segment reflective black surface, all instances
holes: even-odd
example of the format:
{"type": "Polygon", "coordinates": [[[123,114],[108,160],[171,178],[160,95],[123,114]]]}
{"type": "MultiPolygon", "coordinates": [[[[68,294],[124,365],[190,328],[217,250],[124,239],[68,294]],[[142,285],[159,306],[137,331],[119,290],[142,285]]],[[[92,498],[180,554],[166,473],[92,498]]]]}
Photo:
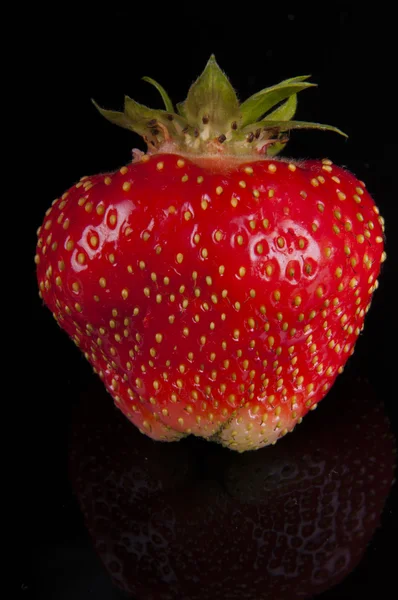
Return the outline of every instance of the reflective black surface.
{"type": "Polygon", "coordinates": [[[362,557],[380,522],[381,513],[390,491],[395,463],[395,446],[382,405],[374,395],[368,382],[354,379],[349,374],[336,384],[327,404],[303,423],[284,443],[259,451],[240,455],[194,438],[175,444],[160,445],[141,435],[112,407],[100,385],[93,385],[82,397],[73,418],[70,452],[70,478],[98,554],[117,587],[135,598],[175,600],[180,598],[201,599],[306,598],[330,588],[352,572],[362,557]]]}
{"type": "Polygon", "coordinates": [[[24,223],[28,231],[22,247],[26,261],[25,298],[31,308],[21,354],[30,376],[17,387],[17,439],[20,443],[16,469],[21,489],[17,496],[19,549],[16,589],[22,597],[47,600],[135,598],[139,600],[175,599],[302,598],[322,593],[321,598],[348,598],[385,592],[394,584],[398,510],[397,489],[392,484],[398,424],[396,381],[397,348],[396,301],[397,279],[396,126],[388,120],[392,104],[390,64],[396,52],[392,16],[373,7],[341,11],[326,5],[302,11],[246,6],[216,14],[210,6],[150,8],[123,3],[91,13],[64,8],[32,13],[24,38],[26,86],[31,92],[29,114],[35,116],[26,134],[29,145],[26,162],[33,172],[26,179],[34,190],[25,204],[24,223]],[[348,143],[329,133],[296,133],[289,144],[289,155],[312,157],[327,156],[363,178],[386,220],[387,258],[364,333],[345,372],[331,393],[297,430],[273,447],[240,456],[192,438],[178,444],[158,445],[140,435],[116,410],[73,344],[64,336],[37,296],[33,259],[36,230],[49,203],[82,175],[118,168],[130,159],[132,147],[144,147],[138,138],[103,122],[89,103],[92,96],[105,106],[119,106],[124,93],[157,106],[157,93],[138,80],[147,73],[165,85],[174,99],[181,99],[193,77],[199,72],[213,51],[243,98],[272,82],[309,71],[320,88],[300,99],[298,118],[332,123],[350,134],[348,143]]]}

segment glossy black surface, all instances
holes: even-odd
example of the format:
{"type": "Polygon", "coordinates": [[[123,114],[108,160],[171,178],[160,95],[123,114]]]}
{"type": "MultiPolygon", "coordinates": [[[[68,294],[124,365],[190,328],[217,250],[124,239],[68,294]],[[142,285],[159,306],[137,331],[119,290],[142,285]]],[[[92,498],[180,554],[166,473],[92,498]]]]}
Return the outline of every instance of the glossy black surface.
{"type": "MultiPolygon", "coordinates": [[[[171,6],[137,8],[128,2],[91,13],[63,8],[26,14],[26,35],[19,31],[25,48],[24,77],[31,98],[24,150],[29,175],[24,190],[24,225],[28,230],[22,246],[26,277],[24,297],[31,307],[22,356],[30,377],[17,388],[19,458],[16,463],[20,481],[16,520],[20,551],[15,589],[23,597],[43,600],[114,599],[127,597],[113,583],[94,548],[96,534],[92,526],[93,545],[77,500],[82,501],[75,473],[95,473],[107,483],[110,468],[122,473],[126,463],[101,462],[101,456],[115,456],[125,437],[115,440],[109,434],[104,445],[87,443],[91,456],[97,456],[97,469],[85,472],[87,457],[81,427],[95,428],[101,420],[99,411],[93,420],[87,413],[87,403],[96,404],[94,376],[76,348],[61,332],[37,296],[34,268],[35,231],[52,200],[83,175],[114,169],[128,161],[133,147],[144,148],[139,138],[102,121],[90,103],[91,96],[105,106],[120,107],[124,92],[140,101],[159,106],[157,92],[138,80],[148,74],[166,86],[173,99],[180,100],[213,51],[243,99],[262,87],[294,75],[311,73],[320,88],[299,98],[298,119],[332,123],[350,134],[349,142],[328,133],[295,133],[290,141],[288,153],[293,156],[327,157],[353,171],[366,184],[385,218],[388,256],[364,331],[344,376],[347,386],[366,376],[374,392],[374,402],[382,405],[396,440],[398,428],[396,377],[398,331],[396,322],[398,255],[397,235],[396,164],[398,157],[395,125],[389,121],[394,104],[390,65],[396,52],[393,16],[372,7],[343,11],[328,5],[301,11],[248,6],[227,9],[224,15],[205,4],[187,9],[171,6]]],[[[219,486],[220,474],[244,464],[254,478],[245,485],[254,490],[257,482],[264,501],[263,471],[255,472],[261,454],[232,459],[217,447],[191,441],[164,450],[164,472],[181,464],[176,458],[183,451],[190,479],[177,482],[183,499],[191,494],[219,506],[226,539],[230,540],[229,516],[241,506],[242,499],[225,502],[225,488],[219,486]]],[[[344,598],[383,593],[394,585],[398,510],[397,489],[379,483],[377,491],[386,501],[379,528],[373,534],[362,558],[346,578],[319,597],[344,598]]],[[[279,452],[294,456],[294,446],[304,443],[299,432],[270,450],[276,461],[279,452]]],[[[323,427],[334,410],[329,397],[304,429],[310,433],[316,418],[323,427]]],[[[392,465],[391,447],[381,435],[372,442],[387,464],[392,465]]],[[[121,508],[114,518],[115,536],[120,530],[118,517],[131,518],[131,507],[121,496],[121,508]]],[[[148,449],[142,439],[143,452],[134,459],[142,472],[151,473],[144,459],[148,449]]],[[[353,436],[367,467],[370,463],[369,447],[353,436]]],[[[329,431],[325,439],[326,464],[335,454],[329,431]]],[[[163,456],[157,444],[152,458],[154,466],[163,456]]],[[[336,449],[344,454],[337,423],[336,449]]],[[[274,459],[262,449],[265,464],[274,459]]],[[[108,519],[105,531],[112,531],[112,518],[108,519]]],[[[152,600],[148,593],[137,599],[152,600]]],[[[177,483],[172,480],[170,489],[175,491],[177,483]]],[[[215,532],[218,519],[212,515],[215,532]]],[[[195,513],[200,528],[201,515],[195,513]]],[[[241,541],[243,554],[247,546],[241,541]]]]}

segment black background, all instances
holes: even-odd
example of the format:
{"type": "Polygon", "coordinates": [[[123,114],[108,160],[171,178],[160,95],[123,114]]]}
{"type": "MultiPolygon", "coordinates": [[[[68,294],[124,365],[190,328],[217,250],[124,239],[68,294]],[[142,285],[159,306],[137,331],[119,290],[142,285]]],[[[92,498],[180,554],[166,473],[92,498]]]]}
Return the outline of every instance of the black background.
{"type": "MultiPolygon", "coordinates": [[[[394,72],[397,56],[393,14],[379,3],[376,8],[340,9],[336,3],[318,3],[309,9],[277,9],[248,3],[216,9],[210,4],[193,4],[189,7],[123,3],[93,10],[64,8],[64,4],[23,14],[26,29],[24,58],[17,59],[17,71],[22,67],[30,99],[29,110],[34,116],[22,137],[35,184],[34,193],[24,198],[27,230],[23,250],[26,271],[24,305],[30,308],[25,354],[30,374],[18,399],[23,457],[19,466],[22,504],[18,520],[21,527],[21,569],[16,586],[22,597],[44,600],[119,599],[92,549],[67,478],[67,437],[72,407],[78,400],[78,391],[94,377],[77,350],[61,332],[37,296],[34,263],[35,233],[49,204],[83,175],[113,170],[130,161],[132,147],[144,149],[143,142],[133,134],[117,128],[103,120],[89,101],[91,97],[107,108],[121,108],[124,93],[153,106],[162,106],[155,90],[139,79],[146,74],[161,82],[175,101],[183,100],[189,86],[203,68],[211,52],[229,76],[241,99],[284,78],[309,73],[320,87],[300,94],[297,118],[334,124],[349,134],[348,142],[331,133],[311,132],[293,134],[287,153],[294,157],[327,157],[353,171],[366,184],[386,220],[387,260],[362,339],[352,360],[359,370],[366,372],[384,400],[395,432],[397,428],[396,388],[397,334],[396,316],[398,247],[396,230],[397,216],[396,183],[398,159],[395,119],[394,72]]],[[[366,582],[371,593],[394,581],[391,543],[395,542],[398,506],[390,502],[388,526],[380,531],[367,563],[366,582]]],[[[348,597],[343,583],[331,597],[348,597]]]]}

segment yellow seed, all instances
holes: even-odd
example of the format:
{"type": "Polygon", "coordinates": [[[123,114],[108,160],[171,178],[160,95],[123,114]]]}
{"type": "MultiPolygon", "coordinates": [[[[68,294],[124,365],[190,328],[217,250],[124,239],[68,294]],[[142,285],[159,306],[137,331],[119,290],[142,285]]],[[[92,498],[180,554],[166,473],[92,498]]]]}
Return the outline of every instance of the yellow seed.
{"type": "Polygon", "coordinates": [[[302,298],[300,296],[296,296],[294,299],[294,303],[297,307],[298,306],[301,304],[302,300],[302,298]]]}
{"type": "Polygon", "coordinates": [[[272,173],[275,173],[277,169],[276,165],[272,163],[271,162],[268,166],[268,171],[272,173]]]}
{"type": "Polygon", "coordinates": [[[184,257],[182,253],[178,253],[176,257],[177,262],[180,264],[183,262],[184,257]]]}
{"type": "Polygon", "coordinates": [[[358,280],[356,278],[352,278],[350,281],[349,285],[353,288],[357,286],[358,284],[358,280]]]}
{"type": "Polygon", "coordinates": [[[124,182],[122,187],[123,191],[129,191],[131,188],[131,183],[126,181],[127,182],[124,182]]]}
{"type": "Polygon", "coordinates": [[[217,195],[221,195],[223,193],[223,189],[222,186],[217,186],[216,189],[216,193],[217,195]]]}

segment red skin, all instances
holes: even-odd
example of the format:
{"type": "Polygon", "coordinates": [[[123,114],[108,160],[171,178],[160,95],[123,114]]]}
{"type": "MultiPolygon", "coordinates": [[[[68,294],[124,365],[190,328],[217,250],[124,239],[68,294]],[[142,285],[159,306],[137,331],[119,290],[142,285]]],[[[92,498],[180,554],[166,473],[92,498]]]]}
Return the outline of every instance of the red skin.
{"type": "Polygon", "coordinates": [[[301,418],[324,397],[355,347],[384,257],[382,220],[363,183],[346,171],[325,161],[287,162],[274,159],[230,164],[223,170],[168,154],[159,154],[134,163],[113,174],[85,178],[55,202],[39,233],[37,273],[42,296],[62,327],[74,339],[98,373],[120,409],[140,430],[155,439],[174,440],[191,433],[215,440],[240,452],[272,443],[294,428],[301,418]]]}

